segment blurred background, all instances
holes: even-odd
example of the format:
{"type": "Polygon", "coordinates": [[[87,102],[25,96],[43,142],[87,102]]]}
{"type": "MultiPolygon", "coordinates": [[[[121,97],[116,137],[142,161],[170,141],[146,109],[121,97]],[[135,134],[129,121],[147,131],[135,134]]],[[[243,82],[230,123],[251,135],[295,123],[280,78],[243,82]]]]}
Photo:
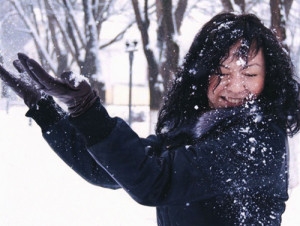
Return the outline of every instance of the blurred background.
{"type": "MultiPolygon", "coordinates": [[[[300,5],[299,0],[218,0],[214,1],[206,0],[175,0],[171,1],[147,0],[88,0],[84,1],[74,0],[0,0],[1,7],[0,32],[0,60],[6,67],[10,67],[18,52],[23,52],[36,59],[53,75],[59,75],[66,70],[71,70],[87,77],[106,105],[117,105],[148,106],[153,113],[159,109],[164,92],[167,90],[174,73],[188,49],[195,35],[204,23],[208,21],[212,16],[223,11],[229,11],[254,13],[264,21],[265,25],[271,28],[284,43],[286,49],[290,53],[298,72],[300,61],[300,19],[299,15],[300,5]]],[[[2,97],[10,97],[11,93],[2,85],[0,89],[2,97]]]]}

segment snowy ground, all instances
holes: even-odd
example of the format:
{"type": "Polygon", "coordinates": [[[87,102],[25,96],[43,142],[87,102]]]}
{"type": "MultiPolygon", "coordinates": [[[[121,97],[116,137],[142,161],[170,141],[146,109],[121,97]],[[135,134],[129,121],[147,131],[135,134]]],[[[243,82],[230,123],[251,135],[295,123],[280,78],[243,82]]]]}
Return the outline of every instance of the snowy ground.
{"type": "MultiPolygon", "coordinates": [[[[132,201],[125,192],[121,190],[113,191],[97,187],[89,184],[79,177],[54,154],[43,140],[38,126],[33,123],[29,127],[30,121],[24,115],[26,111],[26,107],[19,105],[11,107],[8,115],[5,109],[5,102],[0,99],[0,179],[1,183],[0,190],[0,226],[63,226],[67,225],[78,226],[86,225],[91,226],[156,226],[155,208],[141,206],[132,201]]],[[[296,226],[300,225],[300,185],[292,190],[290,199],[287,205],[287,210],[283,217],[283,226],[296,226]]],[[[148,126],[142,126],[144,129],[148,126]]],[[[139,131],[142,133],[146,131],[139,131]]]]}

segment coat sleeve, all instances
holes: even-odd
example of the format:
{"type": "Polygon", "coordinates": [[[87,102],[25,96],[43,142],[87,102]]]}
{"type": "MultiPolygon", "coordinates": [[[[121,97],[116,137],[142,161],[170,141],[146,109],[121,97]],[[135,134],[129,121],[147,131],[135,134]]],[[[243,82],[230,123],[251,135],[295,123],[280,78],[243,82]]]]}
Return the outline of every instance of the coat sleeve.
{"type": "Polygon", "coordinates": [[[148,139],[143,139],[133,132],[122,119],[118,119],[117,124],[108,136],[100,141],[88,147],[89,151],[98,164],[103,166],[118,183],[139,203],[152,206],[181,204],[198,201],[220,196],[242,196],[246,194],[256,195],[260,194],[274,198],[286,199],[286,188],[287,188],[285,135],[275,126],[268,126],[261,122],[260,123],[249,121],[243,128],[237,123],[221,131],[216,131],[211,135],[201,139],[194,144],[186,144],[171,150],[167,150],[159,144],[148,139]]]}
{"type": "Polygon", "coordinates": [[[38,107],[30,109],[27,113],[26,116],[33,118],[41,128],[43,137],[55,153],[69,166],[78,174],[87,181],[95,185],[107,188],[116,189],[120,187],[102,167],[96,163],[87,150],[86,144],[83,138],[70,123],[63,110],[57,105],[55,103],[51,97],[48,97],[40,101],[38,107]]]}

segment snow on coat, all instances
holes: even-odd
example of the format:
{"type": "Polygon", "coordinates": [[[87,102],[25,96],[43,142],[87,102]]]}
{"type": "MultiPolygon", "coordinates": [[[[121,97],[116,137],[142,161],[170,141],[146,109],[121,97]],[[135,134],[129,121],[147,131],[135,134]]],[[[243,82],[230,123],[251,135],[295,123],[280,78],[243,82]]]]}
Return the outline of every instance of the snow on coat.
{"type": "MultiPolygon", "coordinates": [[[[280,225],[282,214],[285,208],[285,202],[288,198],[287,191],[287,158],[286,135],[276,124],[272,118],[264,115],[255,105],[248,108],[236,108],[217,110],[206,113],[194,123],[180,129],[177,137],[173,144],[166,146],[159,137],[152,135],[145,139],[138,136],[122,119],[116,118],[105,137],[98,135],[103,133],[107,120],[102,118],[104,109],[99,102],[83,116],[90,121],[72,119],[70,124],[66,117],[55,117],[60,119],[55,123],[51,120],[41,118],[43,114],[43,105],[36,111],[27,114],[37,120],[43,131],[43,136],[57,154],[80,175],[93,184],[114,189],[122,187],[133,199],[144,205],[155,206],[157,210],[157,221],[159,226],[190,225],[224,226],[241,225],[280,225]],[[81,134],[76,131],[74,127],[80,130],[81,134]],[[190,138],[186,143],[186,137],[190,138]]],[[[47,116],[52,111],[47,103],[47,116]]]]}

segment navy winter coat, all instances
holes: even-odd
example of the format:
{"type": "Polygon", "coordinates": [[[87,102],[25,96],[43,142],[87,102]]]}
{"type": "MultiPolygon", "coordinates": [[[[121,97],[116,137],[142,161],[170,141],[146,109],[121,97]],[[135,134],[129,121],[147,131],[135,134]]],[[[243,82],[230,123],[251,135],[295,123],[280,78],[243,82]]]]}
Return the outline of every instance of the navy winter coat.
{"type": "Polygon", "coordinates": [[[98,101],[88,112],[76,118],[69,119],[56,111],[50,100],[45,100],[40,106],[38,110],[31,109],[26,115],[34,118],[42,128],[44,137],[58,155],[79,174],[91,183],[104,187],[125,189],[133,199],[142,204],[156,207],[158,225],[165,226],[206,226],[261,225],[275,226],[281,224],[281,216],[285,209],[285,202],[288,198],[287,191],[287,157],[286,134],[276,124],[273,118],[265,116],[255,105],[248,108],[235,108],[211,111],[206,113],[193,124],[180,129],[174,142],[167,146],[159,137],[152,135],[145,139],[138,137],[123,120],[118,118],[112,119],[106,115],[106,111],[98,101]],[[188,142],[184,142],[183,138],[189,137],[188,142]],[[48,118],[44,114],[44,108],[48,118]]]}

